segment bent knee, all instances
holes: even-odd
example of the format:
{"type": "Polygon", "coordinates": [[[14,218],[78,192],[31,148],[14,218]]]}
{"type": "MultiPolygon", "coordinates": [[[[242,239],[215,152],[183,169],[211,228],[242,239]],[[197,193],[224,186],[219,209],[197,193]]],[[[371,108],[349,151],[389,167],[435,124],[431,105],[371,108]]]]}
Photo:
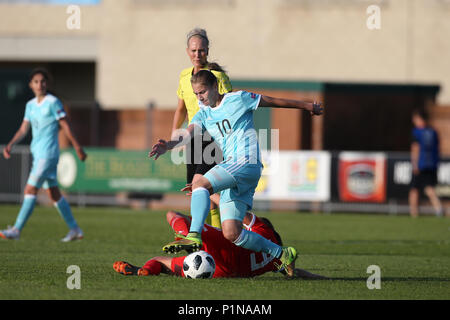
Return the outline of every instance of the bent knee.
{"type": "Polygon", "coordinates": [[[239,237],[242,231],[242,229],[240,230],[236,230],[232,229],[234,230],[223,230],[223,234],[225,238],[231,242],[235,242],[239,237]]]}
{"type": "Polygon", "coordinates": [[[24,193],[24,194],[33,195],[37,195],[38,191],[38,188],[32,185],[28,184],[25,186],[24,193]]]}
{"type": "Polygon", "coordinates": [[[46,190],[48,195],[50,199],[54,202],[58,202],[61,198],[62,196],[58,187],[51,187],[47,189],[46,190]]]}
{"type": "Polygon", "coordinates": [[[428,195],[433,194],[434,192],[434,188],[430,186],[426,186],[424,189],[424,193],[428,195]]]}
{"type": "Polygon", "coordinates": [[[192,186],[192,190],[194,191],[195,189],[202,188],[207,189],[211,195],[212,189],[211,183],[207,179],[202,176],[202,177],[199,178],[193,181],[192,186]]]}
{"type": "Polygon", "coordinates": [[[192,185],[193,185],[199,181],[203,178],[203,175],[199,174],[195,174],[192,179],[192,185]]]}

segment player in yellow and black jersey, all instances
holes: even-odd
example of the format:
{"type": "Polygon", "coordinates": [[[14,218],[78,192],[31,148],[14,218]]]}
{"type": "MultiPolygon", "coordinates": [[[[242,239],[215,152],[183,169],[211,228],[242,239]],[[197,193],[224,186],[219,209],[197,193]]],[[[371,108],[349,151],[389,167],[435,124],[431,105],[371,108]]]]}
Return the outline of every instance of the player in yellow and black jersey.
{"type": "MultiPolygon", "coordinates": [[[[172,130],[172,136],[177,135],[177,131],[183,124],[187,115],[189,123],[192,119],[199,109],[198,101],[193,91],[190,78],[200,70],[210,70],[217,78],[219,92],[222,94],[232,91],[231,83],[224,69],[216,63],[208,62],[209,44],[209,40],[205,30],[196,28],[189,32],[187,36],[187,46],[186,50],[193,66],[180,71],[179,84],[177,92],[178,100],[178,105],[174,116],[172,130]]],[[[220,151],[207,133],[202,136],[201,147],[196,148],[194,141],[200,143],[199,139],[192,139],[186,148],[187,154],[187,183],[188,185],[200,177],[222,160],[220,155],[220,151]]],[[[218,208],[219,198],[219,194],[211,195],[211,210],[208,219],[208,223],[217,228],[221,228],[220,216],[218,208]]]]}

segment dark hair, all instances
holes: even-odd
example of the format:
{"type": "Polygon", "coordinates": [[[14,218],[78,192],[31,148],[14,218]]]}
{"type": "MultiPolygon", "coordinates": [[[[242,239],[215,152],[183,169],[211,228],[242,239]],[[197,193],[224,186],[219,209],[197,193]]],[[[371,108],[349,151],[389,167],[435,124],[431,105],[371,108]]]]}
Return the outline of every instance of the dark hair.
{"type": "Polygon", "coordinates": [[[40,74],[43,76],[46,81],[48,81],[50,80],[50,76],[48,71],[44,68],[43,67],[39,67],[34,69],[33,69],[30,74],[29,79],[31,81],[35,75],[40,74]]]}
{"type": "Polygon", "coordinates": [[[207,65],[207,67],[209,70],[222,72],[225,73],[226,73],[226,70],[221,66],[217,63],[215,62],[208,62],[207,65]]]}
{"type": "Polygon", "coordinates": [[[195,74],[191,77],[191,84],[198,83],[200,83],[206,86],[210,87],[214,86],[215,83],[217,87],[217,79],[213,73],[211,71],[207,70],[201,70],[195,74]]]}
{"type": "Polygon", "coordinates": [[[259,217],[260,220],[273,231],[275,237],[277,242],[278,242],[278,245],[282,246],[283,244],[280,236],[274,228],[272,224],[269,219],[263,217],[259,217]]]}
{"type": "Polygon", "coordinates": [[[428,119],[428,114],[424,111],[426,110],[420,109],[414,109],[412,112],[412,116],[418,116],[424,120],[427,121],[428,119]]]}

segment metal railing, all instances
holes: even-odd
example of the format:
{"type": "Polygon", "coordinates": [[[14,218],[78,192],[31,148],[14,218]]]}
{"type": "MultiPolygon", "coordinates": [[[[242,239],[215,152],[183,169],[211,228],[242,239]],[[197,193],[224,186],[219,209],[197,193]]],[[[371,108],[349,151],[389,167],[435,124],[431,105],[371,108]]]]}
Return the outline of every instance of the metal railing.
{"type": "MultiPolygon", "coordinates": [[[[350,212],[383,213],[393,215],[409,213],[409,209],[408,205],[396,199],[391,199],[385,203],[347,203],[330,201],[326,202],[270,201],[254,200],[254,210],[283,210],[306,211],[330,213],[335,212],[350,212]]],[[[22,203],[24,188],[26,184],[31,167],[32,159],[29,146],[18,145],[11,151],[11,158],[7,160],[1,154],[0,159],[0,203],[22,203]]],[[[67,200],[72,204],[83,207],[91,205],[120,206],[128,206],[133,202],[137,201],[125,193],[110,194],[71,193],[66,195],[67,200]]],[[[421,205],[420,210],[421,214],[434,214],[433,208],[428,205],[421,205]]],[[[147,203],[150,201],[158,201],[158,197],[154,195],[145,196],[138,199],[147,203]]],[[[50,203],[45,194],[40,194],[38,197],[38,203],[50,203]]],[[[4,146],[0,144],[0,150],[3,150],[4,146]]]]}
{"type": "MultiPolygon", "coordinates": [[[[21,145],[16,145],[11,152],[11,159],[5,159],[2,153],[0,157],[0,203],[21,203],[23,196],[24,190],[31,168],[32,162],[32,158],[29,146],[21,145]]],[[[65,195],[70,203],[80,206],[93,205],[127,205],[127,201],[122,197],[118,197],[115,195],[99,195],[79,193],[65,195]]],[[[38,194],[38,203],[48,203],[49,201],[45,195],[38,194]]],[[[2,152],[4,145],[0,145],[0,151],[2,152]]]]}
{"type": "MultiPolygon", "coordinates": [[[[30,170],[32,158],[28,146],[18,145],[13,148],[11,154],[11,158],[7,160],[3,157],[3,153],[0,157],[0,202],[20,202],[23,196],[23,192],[30,170]]],[[[1,152],[3,152],[4,145],[0,145],[1,152]]]]}

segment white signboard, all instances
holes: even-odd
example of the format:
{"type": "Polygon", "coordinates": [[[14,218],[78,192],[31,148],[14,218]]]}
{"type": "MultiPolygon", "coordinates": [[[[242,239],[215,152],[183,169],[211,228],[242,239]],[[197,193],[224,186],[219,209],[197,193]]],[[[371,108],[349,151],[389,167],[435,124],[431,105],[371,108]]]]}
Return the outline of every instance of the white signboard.
{"type": "Polygon", "coordinates": [[[330,198],[330,181],[331,153],[323,151],[280,151],[272,152],[268,151],[262,153],[264,169],[254,197],[257,200],[282,200],[305,201],[328,201],[330,198]]]}

